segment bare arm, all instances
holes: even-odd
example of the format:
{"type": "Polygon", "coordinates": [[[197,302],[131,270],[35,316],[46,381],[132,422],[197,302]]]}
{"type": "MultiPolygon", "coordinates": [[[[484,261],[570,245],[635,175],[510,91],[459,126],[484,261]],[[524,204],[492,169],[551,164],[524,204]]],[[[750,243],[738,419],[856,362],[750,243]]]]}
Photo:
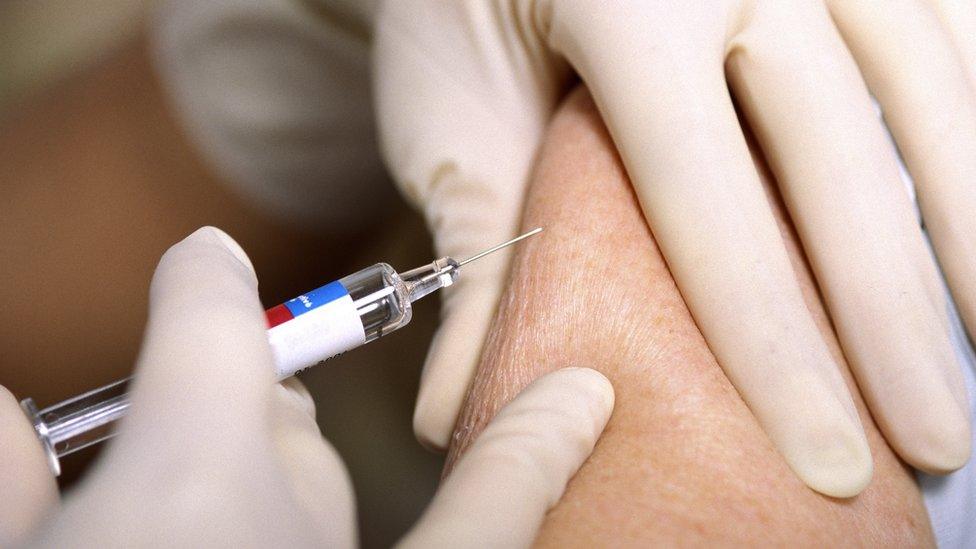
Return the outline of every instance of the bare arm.
{"type": "MultiPolygon", "coordinates": [[[[598,446],[545,523],[539,539],[540,545],[590,544],[608,540],[645,544],[681,541],[693,543],[786,543],[790,542],[905,545],[933,544],[926,514],[913,479],[884,442],[859,396],[855,400],[875,458],[872,484],[857,497],[843,501],[822,496],[804,486],[788,468],[715,361],[685,305],[647,227],[616,152],[587,93],[578,91],[568,100],[554,120],[541,153],[524,216],[524,226],[545,226],[544,237],[528,242],[518,254],[454,440],[452,460],[467,447],[489,419],[524,386],[551,368],[585,364],[598,368],[613,381],[617,394],[616,410],[598,446]]],[[[793,231],[785,220],[777,197],[770,195],[807,303],[838,362],[845,364],[793,231]]],[[[855,386],[845,365],[843,373],[850,388],[855,386]]],[[[728,322],[736,322],[736,311],[727,311],[728,322]]]]}

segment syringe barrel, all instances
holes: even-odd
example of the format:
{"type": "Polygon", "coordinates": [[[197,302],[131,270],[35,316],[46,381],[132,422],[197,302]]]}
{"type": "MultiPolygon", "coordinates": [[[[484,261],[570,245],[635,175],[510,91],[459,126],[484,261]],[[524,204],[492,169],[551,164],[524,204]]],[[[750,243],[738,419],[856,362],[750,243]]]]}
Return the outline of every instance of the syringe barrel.
{"type": "MultiPolygon", "coordinates": [[[[412,313],[409,296],[401,276],[388,264],[378,263],[267,310],[268,336],[274,358],[275,374],[279,380],[395,331],[409,323],[412,313]]],[[[129,379],[124,379],[39,411],[30,398],[23,400],[21,404],[34,426],[55,475],[61,473],[58,458],[114,436],[115,423],[125,415],[129,405],[128,394],[129,379]]]]}
{"type": "Polygon", "coordinates": [[[365,343],[371,342],[408,324],[412,317],[411,301],[403,280],[393,267],[385,263],[379,263],[342,278],[338,282],[345,287],[352,299],[363,328],[365,343]]]}
{"type": "Polygon", "coordinates": [[[297,372],[381,337],[405,325],[410,321],[412,313],[410,302],[400,275],[389,264],[379,263],[294,298],[267,311],[269,341],[275,358],[275,374],[279,380],[289,377],[297,372]]]}
{"type": "Polygon", "coordinates": [[[41,410],[37,409],[32,399],[28,398],[20,403],[31,421],[44,448],[50,465],[55,475],[60,473],[59,457],[72,453],[102,441],[114,435],[114,424],[125,415],[129,405],[127,394],[129,382],[128,378],[86,393],[41,410]]]}

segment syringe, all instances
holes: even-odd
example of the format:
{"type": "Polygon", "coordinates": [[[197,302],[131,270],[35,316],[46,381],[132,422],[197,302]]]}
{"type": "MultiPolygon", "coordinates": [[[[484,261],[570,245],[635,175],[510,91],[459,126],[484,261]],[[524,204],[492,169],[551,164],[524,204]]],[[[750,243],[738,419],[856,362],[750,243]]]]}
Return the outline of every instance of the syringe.
{"type": "MultiPolygon", "coordinates": [[[[378,263],[267,310],[268,337],[274,358],[275,374],[279,381],[342,353],[378,339],[408,324],[412,317],[411,303],[454,283],[462,266],[542,231],[538,228],[483,251],[459,262],[450,257],[438,259],[427,265],[401,273],[386,263],[378,263]]],[[[32,423],[48,458],[50,467],[56,476],[60,474],[59,458],[113,437],[115,425],[126,413],[129,406],[128,389],[130,377],[40,410],[30,397],[20,403],[32,423]]]]}

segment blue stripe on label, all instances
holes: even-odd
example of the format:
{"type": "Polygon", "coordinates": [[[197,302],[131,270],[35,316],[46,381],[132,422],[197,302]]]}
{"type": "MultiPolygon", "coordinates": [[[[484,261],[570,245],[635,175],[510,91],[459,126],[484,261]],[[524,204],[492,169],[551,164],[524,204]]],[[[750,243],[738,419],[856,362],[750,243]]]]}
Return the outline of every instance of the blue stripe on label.
{"type": "Polygon", "coordinates": [[[347,290],[338,280],[330,283],[288,301],[284,304],[295,317],[310,311],[316,308],[348,295],[347,290]]]}

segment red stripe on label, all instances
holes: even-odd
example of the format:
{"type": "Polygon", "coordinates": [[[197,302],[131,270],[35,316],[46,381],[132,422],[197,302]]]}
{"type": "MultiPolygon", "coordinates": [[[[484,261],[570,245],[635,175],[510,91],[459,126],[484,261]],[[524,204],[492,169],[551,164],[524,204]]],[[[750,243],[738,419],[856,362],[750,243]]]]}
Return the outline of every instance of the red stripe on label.
{"type": "Polygon", "coordinates": [[[269,329],[274,327],[294,318],[294,316],[290,310],[283,304],[280,304],[265,311],[269,329]]]}

